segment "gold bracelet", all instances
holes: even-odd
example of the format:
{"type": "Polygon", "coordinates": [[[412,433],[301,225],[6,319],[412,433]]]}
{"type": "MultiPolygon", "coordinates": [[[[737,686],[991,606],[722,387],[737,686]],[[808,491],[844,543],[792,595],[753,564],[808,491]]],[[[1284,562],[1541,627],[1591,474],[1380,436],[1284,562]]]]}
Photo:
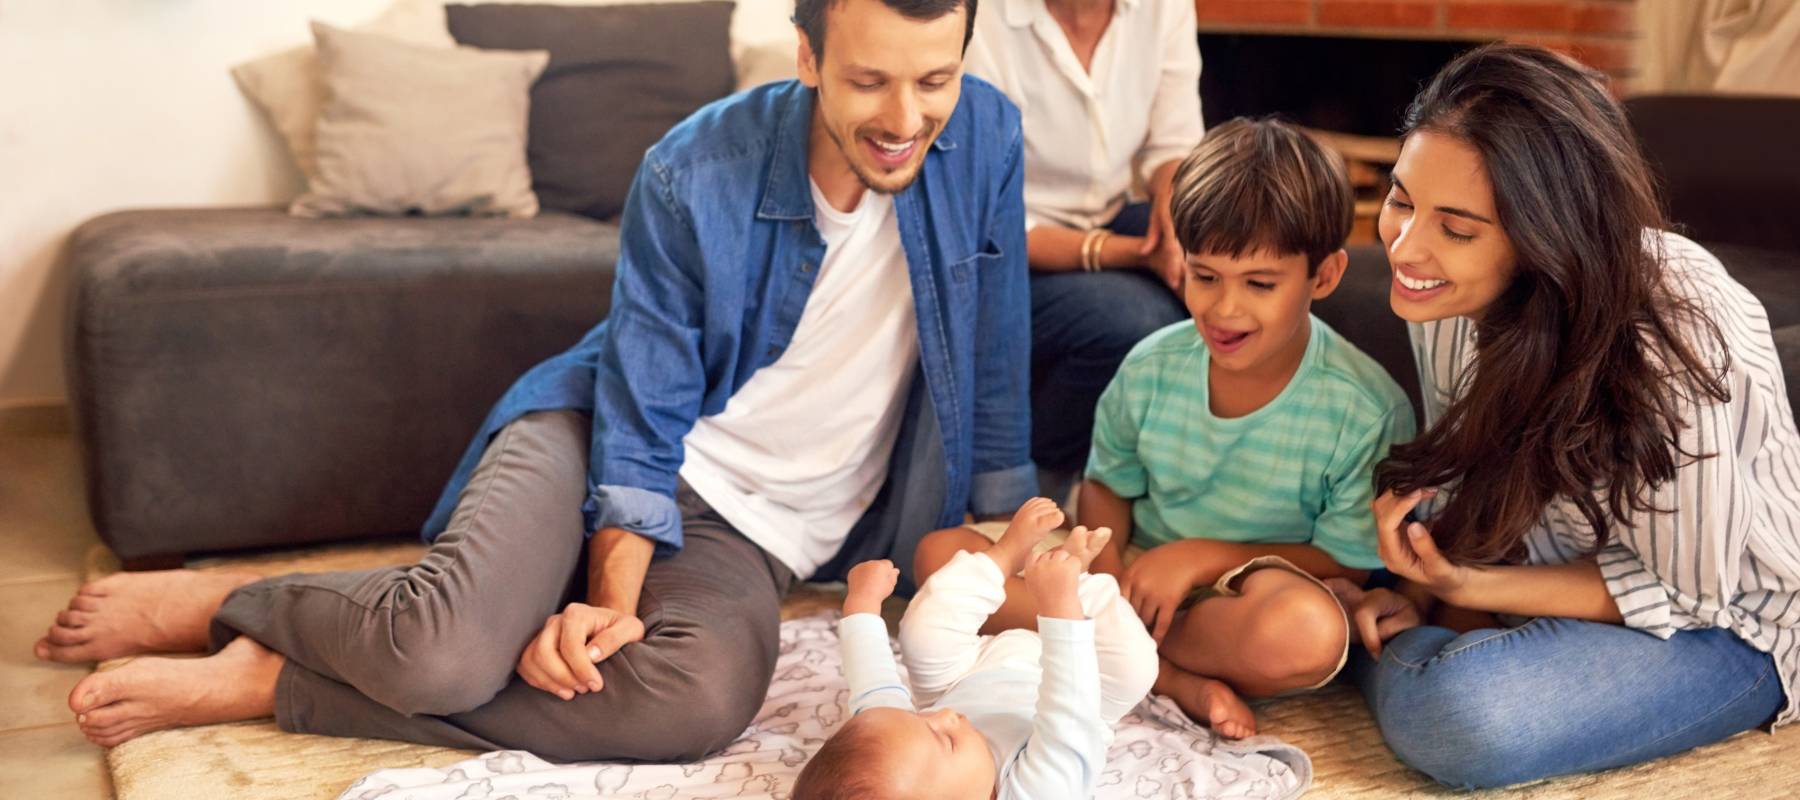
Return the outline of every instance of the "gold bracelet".
{"type": "Polygon", "coordinates": [[[1098,251],[1096,245],[1100,237],[1102,229],[1095,228],[1088,231],[1081,245],[1080,254],[1080,267],[1085,272],[1092,272],[1097,270],[1097,257],[1098,251]]]}
{"type": "Polygon", "coordinates": [[[1101,270],[1103,266],[1102,259],[1103,249],[1106,242],[1112,234],[1110,230],[1102,228],[1095,231],[1097,235],[1093,248],[1091,266],[1091,271],[1097,272],[1101,270]]]}

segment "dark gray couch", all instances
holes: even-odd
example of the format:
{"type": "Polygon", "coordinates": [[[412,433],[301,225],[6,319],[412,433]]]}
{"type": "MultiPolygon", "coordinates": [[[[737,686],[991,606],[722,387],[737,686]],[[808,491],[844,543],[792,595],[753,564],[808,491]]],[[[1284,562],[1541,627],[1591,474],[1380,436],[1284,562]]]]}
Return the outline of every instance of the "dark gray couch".
{"type": "Polygon", "coordinates": [[[91,513],[98,531],[119,556],[135,566],[153,566],[185,553],[370,537],[416,531],[483,414],[520,372],[575,341],[607,312],[618,239],[616,225],[550,212],[530,221],[422,219],[303,220],[273,209],[131,211],[106,215],[82,225],[71,242],[70,394],[85,457],[91,513]]]}
{"type": "MultiPolygon", "coordinates": [[[[405,534],[415,532],[487,408],[522,370],[572,343],[606,313],[618,237],[613,225],[556,213],[533,220],[300,220],[274,210],[124,211],[85,224],[72,239],[71,400],[82,439],[93,519],[104,540],[133,567],[168,564],[183,554],[405,534]]],[[[1714,172],[1694,167],[1695,180],[1667,179],[1680,221],[1765,302],[1775,328],[1791,394],[1800,394],[1800,245],[1786,246],[1773,234],[1800,230],[1800,179],[1780,186],[1765,169],[1733,172],[1744,191],[1716,184],[1714,172]],[[1732,207],[1748,200],[1778,209],[1782,226],[1720,229],[1715,216],[1740,221],[1732,207]]],[[[1379,248],[1356,248],[1343,288],[1316,309],[1323,318],[1387,366],[1416,398],[1417,384],[1403,323],[1387,309],[1388,269],[1379,248]]],[[[1760,135],[1800,130],[1800,100],[1750,110],[1773,122],[1760,135]]],[[[1652,126],[1704,127],[1722,111],[1656,108],[1652,126]]],[[[1770,153],[1787,156],[1787,147],[1769,138],[1770,153]]]]}

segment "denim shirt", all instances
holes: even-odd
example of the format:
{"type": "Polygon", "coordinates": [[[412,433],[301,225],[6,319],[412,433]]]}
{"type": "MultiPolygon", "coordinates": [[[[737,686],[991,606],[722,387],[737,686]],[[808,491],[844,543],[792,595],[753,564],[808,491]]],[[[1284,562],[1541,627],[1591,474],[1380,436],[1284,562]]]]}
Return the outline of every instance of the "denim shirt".
{"type": "MultiPolygon", "coordinates": [[[[757,370],[776,361],[791,341],[826,249],[816,227],[807,158],[815,91],[788,80],[715,101],[681,123],[645,154],[626,201],[610,314],[569,350],[528,370],[495,405],[462,459],[422,532],[428,542],[442,532],[490,438],[508,423],[531,411],[575,409],[590,412],[593,420],[584,515],[587,534],[614,526],[654,540],[659,557],[682,546],[681,520],[673,498],[685,437],[698,418],[718,413],[757,370]]],[[[963,77],[959,103],[926,156],[916,181],[893,200],[914,297],[920,369],[942,438],[946,491],[937,526],[960,524],[964,513],[1008,514],[1035,492],[1035,471],[1029,458],[1029,308],[1022,181],[1022,140],[1018,111],[998,90],[977,78],[963,77]]]]}

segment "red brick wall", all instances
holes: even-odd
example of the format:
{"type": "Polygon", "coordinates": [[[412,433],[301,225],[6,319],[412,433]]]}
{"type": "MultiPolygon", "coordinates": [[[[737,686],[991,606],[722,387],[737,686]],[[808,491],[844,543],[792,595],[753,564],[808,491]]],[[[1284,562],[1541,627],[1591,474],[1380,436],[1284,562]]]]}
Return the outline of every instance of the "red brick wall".
{"type": "Polygon", "coordinates": [[[1635,0],[1195,0],[1200,30],[1212,32],[1248,32],[1402,38],[1429,38],[1527,42],[1562,50],[1618,78],[1630,75],[1635,0]]]}

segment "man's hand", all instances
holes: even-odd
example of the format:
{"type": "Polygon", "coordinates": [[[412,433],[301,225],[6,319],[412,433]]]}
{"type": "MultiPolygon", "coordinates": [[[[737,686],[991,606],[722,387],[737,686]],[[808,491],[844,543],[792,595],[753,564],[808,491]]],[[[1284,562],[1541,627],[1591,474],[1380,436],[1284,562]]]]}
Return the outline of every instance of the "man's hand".
{"type": "Polygon", "coordinates": [[[1383,642],[1401,632],[1422,625],[1420,610],[1404,595],[1382,588],[1364,590],[1347,580],[1336,578],[1324,581],[1351,618],[1351,643],[1361,642],[1373,657],[1379,658],[1383,642]]]}
{"type": "Polygon", "coordinates": [[[549,617],[540,633],[526,646],[516,671],[532,687],[555,694],[565,700],[571,700],[578,694],[601,691],[604,681],[595,665],[611,656],[627,643],[641,641],[645,632],[642,622],[632,615],[579,603],[571,603],[560,613],[549,617]]]}
{"type": "Polygon", "coordinates": [[[1039,614],[1044,617],[1080,620],[1086,618],[1081,608],[1078,592],[1078,581],[1083,568],[1080,558],[1064,549],[1058,548],[1038,555],[1024,568],[1023,579],[1036,600],[1039,614]]]}
{"type": "Polygon", "coordinates": [[[1157,547],[1146,552],[1125,569],[1121,585],[1121,595],[1130,603],[1149,630],[1154,640],[1160,644],[1166,635],[1181,603],[1193,588],[1201,566],[1177,548],[1157,547]]]}
{"type": "Polygon", "coordinates": [[[848,589],[842,612],[846,616],[862,613],[880,614],[882,602],[894,592],[900,572],[888,559],[861,562],[852,568],[847,577],[848,589]]]}
{"type": "Polygon", "coordinates": [[[1371,503],[1376,523],[1380,558],[1392,572],[1427,589],[1441,599],[1454,602],[1453,596],[1468,582],[1470,568],[1453,563],[1440,552],[1430,532],[1422,523],[1406,521],[1406,515],[1421,502],[1435,494],[1435,489],[1421,489],[1402,496],[1386,491],[1371,503]]]}

